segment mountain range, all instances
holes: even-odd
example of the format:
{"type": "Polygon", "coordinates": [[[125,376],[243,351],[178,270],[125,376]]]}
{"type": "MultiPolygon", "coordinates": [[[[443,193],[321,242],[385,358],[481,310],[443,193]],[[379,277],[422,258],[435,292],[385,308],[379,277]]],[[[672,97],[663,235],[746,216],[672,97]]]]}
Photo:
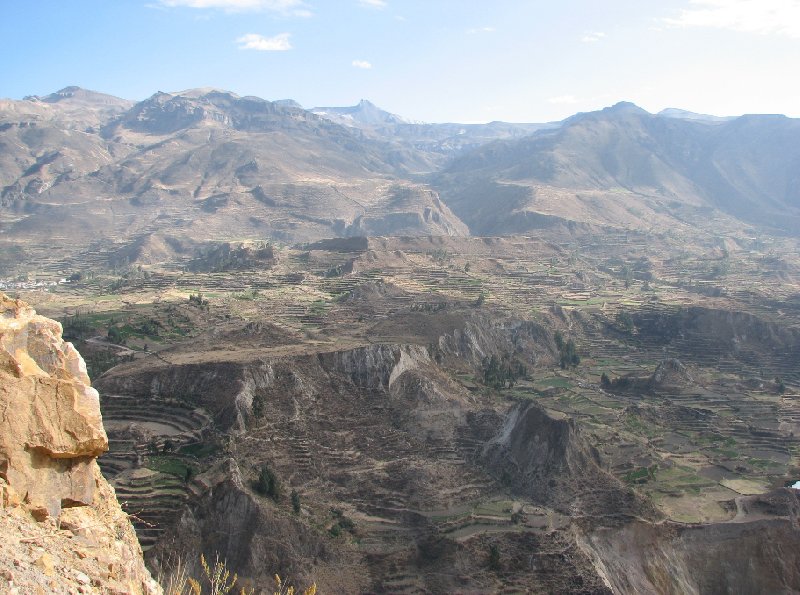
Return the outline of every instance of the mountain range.
{"type": "Polygon", "coordinates": [[[800,228],[800,121],[777,115],[749,115],[723,121],[653,115],[632,104],[623,102],[601,111],[574,115],[555,129],[541,131],[520,139],[494,142],[459,156],[434,177],[433,184],[456,214],[462,218],[474,234],[503,234],[527,232],[553,216],[568,221],[650,229],[692,228],[711,220],[723,229],[731,225],[754,226],[796,234],[800,228]]]}
{"type": "Polygon", "coordinates": [[[800,230],[800,120],[773,115],[750,115],[728,119],[669,109],[656,115],[624,102],[597,112],[582,113],[553,124],[430,124],[414,122],[382,110],[364,99],[357,106],[304,109],[293,100],[269,101],[214,89],[155,94],[138,103],[74,87],[45,96],[0,101],[0,239],[7,246],[29,246],[46,237],[75,252],[98,242],[130,243],[155,234],[197,241],[266,238],[286,242],[310,241],[326,237],[372,235],[524,235],[552,225],[598,225],[629,229],[694,231],[713,221],[717,230],[776,231],[793,234],[800,230]]]}

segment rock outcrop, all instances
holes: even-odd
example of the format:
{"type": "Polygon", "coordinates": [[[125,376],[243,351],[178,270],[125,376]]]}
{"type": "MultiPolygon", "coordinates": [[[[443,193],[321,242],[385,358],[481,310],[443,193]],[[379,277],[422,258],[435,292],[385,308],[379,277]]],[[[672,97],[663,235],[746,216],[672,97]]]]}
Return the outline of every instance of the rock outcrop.
{"type": "Polygon", "coordinates": [[[101,417],[98,394],[91,386],[84,361],[71,344],[63,341],[61,324],[36,314],[27,304],[0,294],[0,544],[0,587],[19,593],[159,593],[159,589],[144,566],[139,545],[130,522],[119,506],[113,491],[100,473],[95,459],[109,447],[101,417]]]}
{"type": "Polygon", "coordinates": [[[484,447],[483,458],[487,468],[510,484],[513,490],[570,515],[588,525],[596,524],[615,525],[636,517],[653,519],[657,516],[651,505],[643,500],[617,479],[602,469],[599,455],[573,419],[528,402],[517,406],[509,412],[504,426],[496,437],[484,447]]]}
{"type": "Polygon", "coordinates": [[[645,523],[637,520],[620,529],[601,528],[587,538],[588,549],[595,556],[597,569],[607,578],[615,593],[654,593],[677,594],[728,593],[797,593],[800,586],[800,558],[798,520],[800,501],[795,490],[784,488],[765,494],[736,498],[737,514],[731,521],[713,524],[682,524],[669,521],[658,524],[645,523]]]}

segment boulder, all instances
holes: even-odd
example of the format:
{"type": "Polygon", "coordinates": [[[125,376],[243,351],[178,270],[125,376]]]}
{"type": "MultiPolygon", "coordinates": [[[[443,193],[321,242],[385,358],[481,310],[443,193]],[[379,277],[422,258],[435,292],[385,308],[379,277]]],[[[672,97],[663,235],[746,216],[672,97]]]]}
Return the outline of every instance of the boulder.
{"type": "Polygon", "coordinates": [[[95,458],[107,450],[108,442],[102,423],[98,392],[91,387],[83,359],[70,343],[63,341],[61,324],[38,315],[28,305],[0,294],[0,429],[0,474],[37,514],[57,517],[63,505],[92,504],[95,484],[91,466],[95,458]]]}
{"type": "Polygon", "coordinates": [[[101,473],[95,458],[107,450],[109,444],[102,423],[98,392],[91,387],[84,360],[71,344],[63,341],[61,324],[38,315],[26,304],[0,293],[0,592],[36,593],[41,592],[63,593],[92,592],[159,595],[163,592],[144,566],[141,549],[129,519],[121,509],[114,492],[101,473]]]}

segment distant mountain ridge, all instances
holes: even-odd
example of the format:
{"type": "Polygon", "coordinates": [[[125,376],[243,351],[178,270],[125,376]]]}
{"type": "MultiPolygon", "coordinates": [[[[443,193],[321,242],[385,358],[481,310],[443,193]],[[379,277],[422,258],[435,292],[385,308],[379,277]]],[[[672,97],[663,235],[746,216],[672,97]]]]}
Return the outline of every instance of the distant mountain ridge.
{"type": "Polygon", "coordinates": [[[91,241],[115,241],[166,231],[179,237],[224,240],[267,238],[293,242],[345,235],[383,234],[466,235],[467,229],[433,193],[408,178],[408,171],[430,171],[433,167],[426,155],[336,124],[295,106],[211,89],[199,89],[176,94],[159,92],[139,103],[115,104],[113,111],[81,107],[79,112],[92,115],[82,120],[70,114],[77,101],[107,105],[107,97],[70,88],[45,102],[38,98],[0,105],[0,228],[6,237],[25,244],[49,235],[69,249],[84,249],[91,241]]]}
{"type": "Polygon", "coordinates": [[[677,108],[667,108],[660,111],[657,115],[663,117],[674,118],[707,122],[722,122],[732,120],[736,118],[736,116],[731,116],[723,117],[712,115],[698,113],[677,108]]]}
{"type": "Polygon", "coordinates": [[[370,137],[379,138],[391,138],[428,154],[440,166],[444,160],[464,151],[472,149],[492,140],[522,137],[538,130],[556,127],[558,123],[539,124],[535,123],[522,123],[492,122],[485,124],[427,123],[408,119],[381,109],[363,98],[357,105],[346,107],[317,107],[310,110],[315,114],[345,126],[361,130],[370,137]]]}
{"type": "Polygon", "coordinates": [[[86,249],[93,242],[138,242],[156,233],[155,245],[170,245],[162,234],[171,234],[178,242],[266,239],[293,242],[360,235],[509,235],[551,226],[601,225],[619,229],[667,229],[689,234],[701,227],[746,230],[753,226],[797,235],[800,226],[800,120],[768,115],[720,119],[674,110],[654,115],[627,101],[550,124],[427,124],[410,122],[364,101],[352,107],[306,110],[292,100],[270,101],[211,88],[157,94],[136,103],[76,87],[68,87],[52,94],[18,101],[0,100],[0,243],[14,250],[50,237],[67,251],[86,249]]]}
{"type": "Polygon", "coordinates": [[[91,105],[96,106],[101,105],[114,106],[125,109],[131,106],[134,102],[106,94],[81,88],[77,86],[68,86],[56,92],[41,97],[37,96],[28,96],[23,99],[30,101],[39,101],[52,104],[66,101],[72,103],[80,103],[87,106],[91,105]]]}
{"type": "Polygon", "coordinates": [[[640,228],[681,225],[687,227],[706,221],[715,213],[743,225],[758,225],[796,234],[800,229],[800,121],[780,116],[747,116],[716,122],[654,115],[630,103],[622,102],[600,111],[578,114],[565,120],[558,129],[538,132],[521,139],[492,142],[456,158],[434,178],[433,186],[475,234],[522,232],[541,224],[543,215],[570,221],[640,228]],[[492,204],[483,199],[487,195],[496,197],[492,204]]]}
{"type": "Polygon", "coordinates": [[[359,125],[372,126],[391,124],[420,124],[423,122],[415,122],[383,110],[379,108],[368,100],[362,99],[357,105],[348,107],[316,107],[311,109],[312,112],[342,124],[355,126],[359,125]]]}

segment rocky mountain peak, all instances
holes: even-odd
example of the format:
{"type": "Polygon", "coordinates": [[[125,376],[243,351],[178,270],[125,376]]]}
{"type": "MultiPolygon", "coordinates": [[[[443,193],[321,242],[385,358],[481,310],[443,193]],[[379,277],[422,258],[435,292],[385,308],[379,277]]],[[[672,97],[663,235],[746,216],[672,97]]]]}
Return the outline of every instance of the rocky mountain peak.
{"type": "Polygon", "coordinates": [[[641,108],[634,103],[629,101],[620,101],[606,109],[615,111],[632,110],[636,111],[647,112],[641,108]]]}
{"type": "Polygon", "coordinates": [[[295,109],[304,109],[300,103],[295,100],[291,99],[282,99],[272,102],[276,105],[283,107],[295,109]]]}
{"type": "Polygon", "coordinates": [[[101,108],[103,109],[114,108],[121,109],[129,107],[134,103],[131,101],[103,93],[86,89],[72,84],[46,96],[32,96],[25,99],[40,101],[49,104],[73,104],[76,106],[101,108]]]}
{"type": "Polygon", "coordinates": [[[724,117],[699,113],[677,108],[666,108],[658,112],[657,116],[665,118],[670,118],[703,122],[714,123],[729,121],[735,119],[735,117],[724,117]]]}

